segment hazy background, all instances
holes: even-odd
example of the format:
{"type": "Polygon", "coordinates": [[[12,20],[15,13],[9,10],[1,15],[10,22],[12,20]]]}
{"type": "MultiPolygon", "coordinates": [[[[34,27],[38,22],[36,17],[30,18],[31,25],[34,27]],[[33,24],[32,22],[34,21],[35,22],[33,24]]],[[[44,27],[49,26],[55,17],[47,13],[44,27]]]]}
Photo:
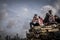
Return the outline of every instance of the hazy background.
{"type": "Polygon", "coordinates": [[[25,37],[26,32],[29,28],[29,23],[31,20],[34,14],[37,14],[43,18],[45,17],[45,14],[49,11],[47,10],[51,10],[49,9],[53,10],[53,15],[58,14],[56,15],[60,16],[60,0],[0,0],[0,34],[4,36],[7,35],[16,35],[18,33],[20,37],[25,38],[26,36],[25,37]]]}

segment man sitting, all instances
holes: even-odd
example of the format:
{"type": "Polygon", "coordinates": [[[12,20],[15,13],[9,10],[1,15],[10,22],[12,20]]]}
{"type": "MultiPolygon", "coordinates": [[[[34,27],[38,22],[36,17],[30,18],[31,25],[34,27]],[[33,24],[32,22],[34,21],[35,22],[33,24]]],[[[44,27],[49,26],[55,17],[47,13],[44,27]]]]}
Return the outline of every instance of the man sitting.
{"type": "Polygon", "coordinates": [[[52,14],[52,10],[49,10],[47,14],[46,12],[46,15],[44,19],[44,24],[47,25],[55,24],[56,23],[55,20],[54,16],[52,14]]]}
{"type": "Polygon", "coordinates": [[[39,26],[38,19],[38,18],[37,14],[35,14],[32,20],[32,22],[30,22],[30,28],[34,27],[35,26],[39,26]]]}
{"type": "Polygon", "coordinates": [[[59,23],[60,23],[60,16],[59,18],[56,14],[54,17],[56,22],[59,23]]]}

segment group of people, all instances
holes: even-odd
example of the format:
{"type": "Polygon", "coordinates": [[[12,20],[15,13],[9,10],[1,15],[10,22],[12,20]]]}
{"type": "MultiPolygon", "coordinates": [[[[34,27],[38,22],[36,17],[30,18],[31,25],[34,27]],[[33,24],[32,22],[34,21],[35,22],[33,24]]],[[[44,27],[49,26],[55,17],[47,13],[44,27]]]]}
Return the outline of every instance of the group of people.
{"type": "Polygon", "coordinates": [[[40,26],[53,24],[60,23],[60,19],[57,15],[53,15],[52,12],[52,10],[49,10],[47,14],[46,12],[46,15],[44,19],[39,16],[36,14],[34,16],[31,22],[30,21],[30,26],[31,28],[35,26],[40,26]]]}

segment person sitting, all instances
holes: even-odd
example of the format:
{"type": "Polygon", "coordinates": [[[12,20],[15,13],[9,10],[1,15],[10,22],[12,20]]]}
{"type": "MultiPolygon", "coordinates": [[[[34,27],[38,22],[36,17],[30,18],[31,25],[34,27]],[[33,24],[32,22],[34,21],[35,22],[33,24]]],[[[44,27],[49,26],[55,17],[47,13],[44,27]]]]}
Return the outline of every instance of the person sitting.
{"type": "Polygon", "coordinates": [[[56,22],[54,16],[52,14],[52,10],[49,10],[49,15],[50,13],[49,20],[49,24],[56,24],[56,22]]]}
{"type": "Polygon", "coordinates": [[[38,19],[38,18],[37,14],[35,14],[32,20],[32,22],[30,22],[30,28],[32,28],[34,26],[39,26],[38,19]]]}
{"type": "Polygon", "coordinates": [[[43,26],[43,20],[39,15],[39,17],[38,21],[40,26],[43,26]]]}
{"type": "Polygon", "coordinates": [[[54,16],[50,16],[49,19],[49,24],[56,24],[56,22],[54,16]]]}
{"type": "Polygon", "coordinates": [[[43,21],[44,25],[48,25],[49,21],[49,14],[47,12],[46,15],[43,21]]]}
{"type": "Polygon", "coordinates": [[[58,23],[60,23],[60,16],[59,18],[56,14],[54,17],[55,17],[55,21],[58,23]]]}
{"type": "Polygon", "coordinates": [[[49,10],[47,14],[46,12],[46,15],[44,19],[44,24],[47,25],[48,25],[55,21],[53,15],[52,14],[52,10],[49,10]]]}

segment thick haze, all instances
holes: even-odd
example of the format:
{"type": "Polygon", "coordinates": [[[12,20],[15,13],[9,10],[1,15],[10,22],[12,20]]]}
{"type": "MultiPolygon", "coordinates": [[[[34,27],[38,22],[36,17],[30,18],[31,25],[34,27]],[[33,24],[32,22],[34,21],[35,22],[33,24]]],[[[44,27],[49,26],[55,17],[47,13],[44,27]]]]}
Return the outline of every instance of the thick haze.
{"type": "Polygon", "coordinates": [[[25,34],[26,32],[29,28],[29,23],[31,20],[34,14],[37,14],[43,18],[45,17],[45,15],[48,11],[49,10],[51,9],[52,10],[54,15],[56,15],[54,14],[60,15],[60,0],[0,0],[0,31],[1,33],[0,34],[3,34],[14,35],[18,33],[20,36],[21,37],[25,37],[25,34]]]}

